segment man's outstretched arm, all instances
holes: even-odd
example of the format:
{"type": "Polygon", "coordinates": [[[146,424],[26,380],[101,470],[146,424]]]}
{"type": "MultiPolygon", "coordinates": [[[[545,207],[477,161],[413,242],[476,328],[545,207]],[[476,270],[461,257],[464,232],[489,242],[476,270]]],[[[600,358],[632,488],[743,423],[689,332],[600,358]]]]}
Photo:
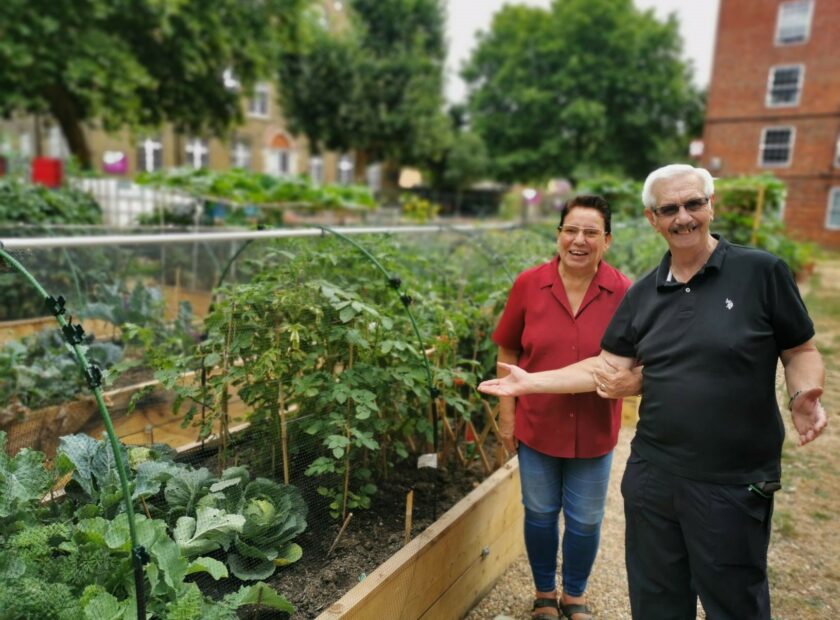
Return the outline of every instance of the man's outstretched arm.
{"type": "Polygon", "coordinates": [[[599,356],[591,357],[560,369],[529,373],[514,365],[499,363],[500,367],[510,373],[503,377],[482,382],[477,388],[481,392],[501,397],[540,393],[580,393],[596,391],[597,386],[594,375],[595,369],[601,369],[607,363],[618,371],[630,371],[634,365],[634,359],[618,356],[603,350],[599,356]]]}

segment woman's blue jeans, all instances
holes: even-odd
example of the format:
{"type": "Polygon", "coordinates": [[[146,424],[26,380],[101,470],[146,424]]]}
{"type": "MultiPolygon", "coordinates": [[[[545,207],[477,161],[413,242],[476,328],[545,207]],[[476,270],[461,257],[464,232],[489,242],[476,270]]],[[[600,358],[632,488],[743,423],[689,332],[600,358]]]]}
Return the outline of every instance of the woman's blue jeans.
{"type": "Polygon", "coordinates": [[[563,509],[565,524],[562,553],[562,583],[564,593],[573,596],[583,596],[599,545],[601,522],[603,518],[613,452],[597,458],[561,458],[545,455],[520,442],[518,450],[520,474],[525,514],[525,543],[537,592],[550,592],[556,589],[557,554],[559,545],[558,522],[559,512],[563,509]]]}

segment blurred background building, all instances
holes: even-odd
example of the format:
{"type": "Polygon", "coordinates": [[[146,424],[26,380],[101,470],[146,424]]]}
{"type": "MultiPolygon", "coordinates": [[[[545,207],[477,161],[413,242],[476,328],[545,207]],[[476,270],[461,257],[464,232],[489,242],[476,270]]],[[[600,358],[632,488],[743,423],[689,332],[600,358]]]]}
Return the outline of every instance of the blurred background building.
{"type": "Polygon", "coordinates": [[[772,173],[784,180],[788,188],[784,218],[789,231],[825,245],[840,246],[840,55],[836,50],[840,29],[840,0],[721,0],[715,53],[707,107],[702,162],[715,176],[772,173]]]}

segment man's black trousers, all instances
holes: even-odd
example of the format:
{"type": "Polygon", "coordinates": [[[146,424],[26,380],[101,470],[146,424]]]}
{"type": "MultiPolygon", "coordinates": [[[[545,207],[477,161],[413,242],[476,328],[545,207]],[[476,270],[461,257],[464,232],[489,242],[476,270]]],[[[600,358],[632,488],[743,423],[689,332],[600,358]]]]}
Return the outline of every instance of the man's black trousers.
{"type": "Polygon", "coordinates": [[[698,595],[709,620],[770,620],[770,605],[766,566],[773,505],[772,495],[766,499],[749,489],[748,485],[723,485],[686,479],[672,475],[642,459],[632,451],[622,482],[626,521],[626,561],[633,620],[687,620],[696,618],[696,604],[698,595]]]}

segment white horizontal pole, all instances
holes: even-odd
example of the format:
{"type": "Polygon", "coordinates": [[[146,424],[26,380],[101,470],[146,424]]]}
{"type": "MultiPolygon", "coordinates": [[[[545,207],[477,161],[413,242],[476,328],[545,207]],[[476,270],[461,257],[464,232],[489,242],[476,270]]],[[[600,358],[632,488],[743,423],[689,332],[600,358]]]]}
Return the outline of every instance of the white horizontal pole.
{"type": "MultiPolygon", "coordinates": [[[[236,241],[330,235],[328,231],[322,228],[287,228],[256,231],[194,232],[125,235],[73,236],[14,238],[0,239],[0,243],[6,250],[31,249],[64,248],[70,247],[155,245],[197,242],[236,241]]],[[[440,233],[449,231],[466,232],[485,230],[506,229],[515,226],[509,223],[488,223],[472,225],[440,225],[365,227],[329,227],[343,235],[366,234],[440,233]]]]}

